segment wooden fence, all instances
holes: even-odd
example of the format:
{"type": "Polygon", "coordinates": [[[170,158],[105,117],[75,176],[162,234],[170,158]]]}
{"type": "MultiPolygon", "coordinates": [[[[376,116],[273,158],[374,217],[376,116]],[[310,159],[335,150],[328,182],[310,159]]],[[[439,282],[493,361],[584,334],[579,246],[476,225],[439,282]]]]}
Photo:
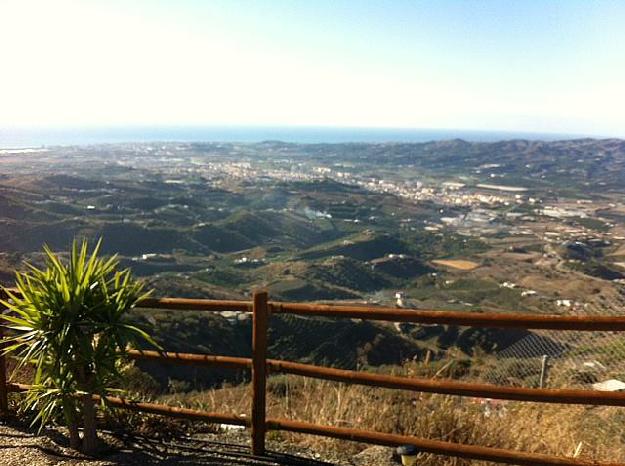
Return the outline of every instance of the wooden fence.
{"type": "MultiPolygon", "coordinates": [[[[623,466],[625,462],[605,463],[481,446],[470,445],[355,429],[325,426],[291,420],[266,418],[266,382],[268,373],[285,373],[352,384],[453,395],[533,402],[617,406],[625,407],[625,393],[570,389],[525,388],[453,381],[403,377],[337,369],[267,358],[267,337],[271,314],[295,314],[305,316],[316,316],[481,327],[593,331],[625,331],[625,317],[530,315],[526,314],[437,311],[326,304],[309,304],[270,302],[265,291],[254,292],[253,301],[226,301],[168,298],[143,300],[138,307],[152,309],[211,311],[237,311],[253,313],[252,358],[244,358],[213,355],[131,350],[130,357],[134,359],[154,360],[171,363],[244,369],[252,370],[252,408],[250,417],[172,407],[160,404],[135,402],[116,397],[107,397],[108,405],[120,408],[175,417],[251,427],[252,447],[254,455],[264,455],[266,433],[270,430],[280,430],[389,446],[408,444],[416,446],[420,451],[439,455],[520,465],[599,466],[623,466]]],[[[26,390],[27,386],[7,382],[4,358],[0,358],[0,413],[8,414],[7,392],[26,390]]]]}

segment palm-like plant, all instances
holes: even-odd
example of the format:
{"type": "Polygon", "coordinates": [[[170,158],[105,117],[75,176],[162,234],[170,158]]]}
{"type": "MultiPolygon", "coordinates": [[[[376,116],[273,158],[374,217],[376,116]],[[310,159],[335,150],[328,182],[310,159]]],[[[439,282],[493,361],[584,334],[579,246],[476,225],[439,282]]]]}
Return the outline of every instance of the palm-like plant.
{"type": "Polygon", "coordinates": [[[147,296],[141,283],[133,279],[129,270],[119,271],[116,256],[106,259],[99,257],[101,239],[89,255],[86,239],[80,244],[75,239],[67,265],[48,248],[44,247],[45,267],[40,269],[27,263],[28,272],[16,274],[17,293],[6,290],[8,301],[0,301],[10,312],[0,315],[11,332],[4,340],[4,353],[13,353],[18,359],[16,370],[26,364],[34,364],[36,370],[32,387],[27,391],[22,408],[36,412],[34,422],[42,426],[54,419],[63,418],[69,430],[71,446],[90,454],[97,448],[97,438],[94,395],[100,395],[102,401],[111,391],[111,383],[119,377],[118,367],[128,345],[141,339],[155,344],[148,334],[128,322],[127,313],[140,300],[147,296]],[[82,443],[78,431],[81,414],[84,426],[82,443]]]}

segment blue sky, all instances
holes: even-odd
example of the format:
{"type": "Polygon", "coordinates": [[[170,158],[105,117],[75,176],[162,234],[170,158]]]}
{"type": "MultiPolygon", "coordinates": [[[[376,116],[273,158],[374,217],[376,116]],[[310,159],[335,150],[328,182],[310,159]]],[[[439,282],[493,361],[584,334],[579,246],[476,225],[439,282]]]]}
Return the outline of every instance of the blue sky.
{"type": "Polygon", "coordinates": [[[364,1],[191,1],[1,0],[0,5],[0,126],[55,125],[292,125],[439,128],[572,133],[625,136],[625,2],[619,1],[364,1]]]}

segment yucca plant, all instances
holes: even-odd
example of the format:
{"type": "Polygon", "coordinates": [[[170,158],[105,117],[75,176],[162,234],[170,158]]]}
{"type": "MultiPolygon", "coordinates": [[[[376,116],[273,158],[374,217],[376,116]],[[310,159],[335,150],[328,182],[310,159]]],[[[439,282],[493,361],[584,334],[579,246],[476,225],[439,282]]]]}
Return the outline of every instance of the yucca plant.
{"type": "Polygon", "coordinates": [[[21,408],[36,413],[33,423],[42,426],[56,419],[63,419],[69,430],[71,446],[88,454],[93,453],[98,446],[94,395],[98,395],[104,404],[104,397],[112,392],[111,385],[119,376],[118,368],[128,346],[140,339],[155,344],[150,335],[128,322],[128,311],[149,294],[144,292],[142,283],[134,279],[129,270],[119,270],[116,255],[107,259],[99,257],[101,239],[89,254],[87,241],[73,241],[69,262],[65,263],[45,245],[44,250],[45,265],[42,269],[26,263],[27,272],[15,274],[17,291],[5,290],[8,300],[0,302],[10,312],[0,315],[9,331],[3,343],[5,354],[11,353],[17,357],[16,370],[27,364],[34,364],[35,372],[32,388],[27,391],[21,408]],[[83,422],[83,435],[81,440],[78,428],[81,417],[83,422]]]}

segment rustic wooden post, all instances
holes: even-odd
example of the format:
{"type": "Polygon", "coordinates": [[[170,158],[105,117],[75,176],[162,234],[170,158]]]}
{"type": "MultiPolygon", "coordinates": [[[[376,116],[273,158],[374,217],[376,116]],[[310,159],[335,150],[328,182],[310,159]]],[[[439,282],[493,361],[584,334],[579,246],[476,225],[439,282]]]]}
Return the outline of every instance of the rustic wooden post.
{"type": "Polygon", "coordinates": [[[266,417],[266,373],[268,320],[269,316],[268,295],[267,291],[255,291],[253,298],[253,325],[252,348],[252,385],[253,389],[251,426],[252,428],[252,449],[254,455],[264,455],[265,451],[266,417]]]}

